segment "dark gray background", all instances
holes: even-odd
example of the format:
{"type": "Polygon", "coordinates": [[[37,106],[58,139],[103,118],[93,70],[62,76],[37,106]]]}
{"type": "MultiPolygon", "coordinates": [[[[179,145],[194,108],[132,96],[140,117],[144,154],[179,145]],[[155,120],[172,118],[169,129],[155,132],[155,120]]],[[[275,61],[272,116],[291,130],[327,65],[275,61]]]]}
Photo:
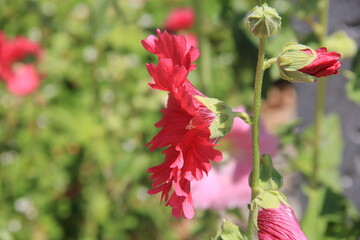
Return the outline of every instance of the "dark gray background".
{"type": "MultiPolygon", "coordinates": [[[[347,98],[345,88],[347,79],[340,74],[328,79],[325,113],[336,113],[341,116],[341,120],[343,139],[345,140],[341,170],[342,176],[341,180],[346,194],[353,200],[358,209],[360,209],[360,106],[347,98]]],[[[329,34],[341,29],[345,31],[351,37],[360,45],[360,0],[330,0],[329,19],[329,34]]],[[[305,84],[297,83],[295,86],[298,97],[298,114],[303,121],[301,127],[303,129],[314,121],[314,117],[316,90],[317,84],[305,84]]],[[[342,69],[349,69],[352,63],[351,59],[344,59],[342,69]]],[[[295,23],[295,28],[300,31],[307,31],[307,26],[299,23],[295,23]]]]}

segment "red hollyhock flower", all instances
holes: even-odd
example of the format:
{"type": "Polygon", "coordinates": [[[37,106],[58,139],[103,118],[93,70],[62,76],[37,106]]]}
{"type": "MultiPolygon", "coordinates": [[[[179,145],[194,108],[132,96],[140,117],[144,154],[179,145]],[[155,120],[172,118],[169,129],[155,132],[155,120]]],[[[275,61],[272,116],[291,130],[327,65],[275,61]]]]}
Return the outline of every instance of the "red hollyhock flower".
{"type": "Polygon", "coordinates": [[[192,64],[199,56],[199,51],[195,47],[188,43],[185,37],[181,35],[170,35],[166,30],[162,33],[159,28],[157,31],[158,38],[152,35],[151,35],[146,39],[141,41],[145,49],[150,52],[156,55],[161,59],[166,58],[172,59],[173,65],[183,66],[189,71],[195,70],[197,65],[192,64]]]}
{"type": "Polygon", "coordinates": [[[152,184],[153,189],[149,191],[149,194],[155,194],[161,192],[161,199],[167,202],[173,209],[173,217],[179,217],[192,218],[194,215],[194,210],[190,187],[191,181],[202,180],[204,172],[206,174],[211,170],[211,164],[209,160],[218,161],[222,160],[222,155],[220,151],[214,149],[215,144],[215,140],[210,139],[210,132],[209,127],[215,117],[215,115],[194,97],[197,96],[205,96],[193,86],[186,77],[190,69],[196,68],[189,59],[197,59],[191,57],[191,52],[198,52],[193,48],[184,48],[180,51],[173,51],[175,46],[186,46],[186,41],[184,37],[169,35],[166,31],[162,33],[158,30],[158,39],[152,36],[143,41],[144,47],[151,52],[159,54],[160,59],[158,65],[150,64],[147,65],[148,70],[154,81],[150,86],[155,89],[163,90],[169,92],[169,96],[167,105],[162,111],[162,119],[155,126],[162,129],[157,134],[147,145],[153,151],[158,148],[167,147],[163,152],[165,159],[163,163],[148,170],[152,174],[151,179],[154,180],[152,184]],[[164,42],[164,35],[167,40],[164,42]],[[171,49],[172,51],[163,51],[167,50],[171,49]]]}
{"type": "MultiPolygon", "coordinates": [[[[316,49],[317,56],[315,60],[308,65],[298,70],[304,73],[318,77],[323,77],[335,74],[339,73],[338,72],[338,70],[342,64],[338,59],[342,56],[339,53],[335,52],[327,52],[327,48],[323,47],[317,50],[316,49]]],[[[311,51],[307,49],[305,50],[301,50],[311,55],[312,55],[311,51]]]]}
{"type": "Polygon", "coordinates": [[[166,19],[165,28],[172,31],[177,31],[179,30],[191,28],[193,26],[195,19],[195,13],[193,9],[188,7],[189,8],[178,8],[171,11],[166,19]]]}
{"type": "Polygon", "coordinates": [[[22,62],[29,56],[35,57],[35,63],[41,56],[42,50],[40,46],[36,43],[32,42],[24,37],[17,37],[9,41],[4,34],[0,32],[0,78],[4,80],[7,85],[9,91],[16,95],[25,95],[30,93],[36,89],[39,84],[40,76],[35,69],[34,65],[29,63],[23,64],[22,62]]]}
{"type": "Polygon", "coordinates": [[[263,209],[259,210],[258,217],[258,224],[259,230],[258,232],[259,240],[307,240],[307,238],[304,234],[301,229],[298,221],[292,209],[286,205],[280,204],[279,208],[275,208],[263,209]]]}
{"type": "Polygon", "coordinates": [[[167,58],[163,58],[159,60],[158,66],[151,64],[146,64],[147,69],[150,75],[153,77],[154,83],[149,83],[150,86],[155,89],[174,92],[177,88],[179,86],[185,81],[188,74],[188,72],[185,67],[176,65],[174,67],[172,60],[167,58]]]}

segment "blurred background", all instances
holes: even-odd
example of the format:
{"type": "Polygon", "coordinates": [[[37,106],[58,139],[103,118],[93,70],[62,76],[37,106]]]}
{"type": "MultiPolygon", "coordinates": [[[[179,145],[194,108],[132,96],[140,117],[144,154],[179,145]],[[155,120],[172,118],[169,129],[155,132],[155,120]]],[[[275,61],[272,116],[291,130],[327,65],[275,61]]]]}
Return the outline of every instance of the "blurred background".
{"type": "MultiPolygon", "coordinates": [[[[229,218],[243,228],[247,215],[246,205],[226,210],[198,209],[193,220],[173,219],[170,208],[160,204],[160,197],[146,194],[151,186],[147,169],[164,161],[160,150],[151,154],[145,145],[159,131],[153,125],[162,117],[160,112],[167,95],[151,90],[147,83],[151,81],[144,64],[158,59],[144,50],[140,42],[159,28],[164,29],[172,9],[190,7],[195,13],[195,23],[183,29],[169,29],[171,33],[195,35],[201,52],[197,70],[190,74],[189,79],[208,96],[221,99],[233,107],[244,106],[251,112],[252,90],[257,54],[257,41],[246,28],[244,21],[247,12],[258,3],[252,0],[84,0],[0,0],[0,30],[10,39],[23,35],[43,48],[43,55],[36,68],[43,75],[39,88],[25,96],[14,96],[0,81],[0,240],[46,240],[68,239],[135,240],[209,239],[215,235],[223,217],[229,218]]],[[[318,219],[319,239],[359,239],[360,225],[359,211],[360,205],[360,78],[360,55],[357,49],[360,39],[360,4],[358,0],[337,1],[330,1],[329,34],[337,33],[327,44],[328,50],[341,52],[343,67],[340,74],[329,79],[326,109],[328,114],[324,121],[324,136],[320,178],[325,190],[316,207],[307,204],[307,180],[311,170],[311,140],[316,84],[293,84],[280,80],[276,66],[266,72],[263,99],[262,117],[265,128],[280,140],[274,162],[285,178],[284,190],[299,217],[303,216],[306,209],[312,208],[317,214],[304,219],[305,232],[312,232],[310,219],[318,219]]],[[[283,19],[281,31],[268,42],[267,57],[276,57],[285,43],[296,41],[318,48],[319,40],[311,27],[319,15],[318,1],[306,0],[289,1],[283,0],[271,0],[269,4],[277,9],[283,19]]]]}

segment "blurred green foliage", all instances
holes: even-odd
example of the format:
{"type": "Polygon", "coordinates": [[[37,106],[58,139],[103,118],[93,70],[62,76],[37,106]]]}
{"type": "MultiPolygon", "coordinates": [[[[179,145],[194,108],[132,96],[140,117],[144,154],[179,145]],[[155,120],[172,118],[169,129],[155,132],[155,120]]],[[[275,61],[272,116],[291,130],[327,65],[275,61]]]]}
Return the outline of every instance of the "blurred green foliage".
{"type": "MultiPolygon", "coordinates": [[[[155,58],[143,49],[140,42],[158,27],[162,27],[166,16],[171,8],[191,4],[187,1],[142,1],[138,0],[120,1],[99,0],[77,1],[40,0],[36,1],[12,0],[0,0],[0,29],[10,37],[22,35],[40,43],[46,51],[40,67],[45,76],[39,90],[30,96],[19,98],[10,95],[2,84],[0,98],[0,120],[2,128],[0,132],[0,239],[68,239],[202,239],[215,233],[220,219],[214,213],[198,212],[198,220],[185,221],[173,219],[169,208],[159,204],[159,197],[146,195],[150,185],[147,168],[161,162],[164,158],[159,151],[151,155],[145,145],[157,131],[152,125],[161,118],[160,111],[166,95],[152,92],[147,84],[150,80],[145,68],[145,62],[154,62],[155,58]]],[[[216,66],[214,78],[224,80],[215,84],[220,87],[215,96],[223,97],[233,86],[230,68],[234,57],[229,28],[222,28],[219,13],[222,6],[218,1],[212,1],[205,9],[210,26],[224,29],[220,39],[214,34],[212,39],[215,50],[215,62],[225,62],[216,66]]],[[[191,77],[196,81],[197,77],[195,72],[191,77]]],[[[235,89],[234,96],[241,96],[235,89]]]]}
{"type": "MultiPolygon", "coordinates": [[[[144,145],[159,131],[152,125],[162,117],[159,111],[163,105],[166,95],[153,92],[146,84],[151,80],[145,69],[145,63],[157,60],[142,48],[140,41],[163,26],[167,13],[175,7],[192,5],[190,0],[82,0],[0,0],[0,30],[11,36],[24,35],[41,44],[46,52],[40,67],[45,76],[38,91],[30,96],[19,98],[10,95],[2,84],[0,88],[0,219],[0,240],[31,240],[83,239],[124,240],[149,239],[160,240],[183,239],[207,239],[216,235],[217,227],[221,224],[219,214],[208,211],[198,211],[195,220],[176,220],[171,215],[171,209],[159,204],[159,196],[150,196],[146,193],[151,184],[146,169],[162,162],[163,156],[159,150],[151,154],[144,145]]],[[[208,0],[203,9],[206,19],[206,36],[211,44],[212,70],[212,96],[225,101],[233,107],[241,105],[250,106],[252,99],[252,89],[257,51],[257,41],[244,26],[244,16],[258,1],[208,0]]],[[[282,29],[276,39],[269,40],[268,57],[275,57],[285,43],[299,38],[289,23],[294,10],[288,1],[274,0],[270,3],[277,8],[283,19],[282,29]]],[[[265,74],[265,94],[272,81],[280,78],[275,67],[265,74]]],[[[239,211],[231,211],[231,215],[237,219],[237,224],[243,225],[243,219],[239,211]]],[[[189,77],[200,89],[199,78],[195,70],[189,77]]]]}

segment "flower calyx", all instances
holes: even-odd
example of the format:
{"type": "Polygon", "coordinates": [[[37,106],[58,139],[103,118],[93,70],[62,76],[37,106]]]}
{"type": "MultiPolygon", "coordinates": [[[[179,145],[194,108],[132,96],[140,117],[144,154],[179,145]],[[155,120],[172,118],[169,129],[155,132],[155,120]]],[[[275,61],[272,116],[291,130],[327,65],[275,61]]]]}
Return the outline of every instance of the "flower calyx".
{"type": "Polygon", "coordinates": [[[263,190],[258,193],[258,194],[252,201],[250,205],[250,209],[254,212],[253,219],[254,217],[253,222],[257,230],[259,230],[257,223],[258,213],[258,212],[260,208],[264,209],[275,208],[279,208],[280,204],[286,205],[290,205],[287,202],[287,197],[286,199],[285,195],[278,191],[269,190],[267,191],[263,190]]]}
{"type": "Polygon", "coordinates": [[[217,138],[222,137],[229,133],[232,127],[234,120],[235,115],[234,114],[229,106],[222,101],[219,100],[215,98],[211,98],[199,96],[194,97],[199,101],[207,108],[213,113],[215,114],[215,117],[211,124],[209,128],[211,133],[210,139],[211,138],[217,138]]]}

